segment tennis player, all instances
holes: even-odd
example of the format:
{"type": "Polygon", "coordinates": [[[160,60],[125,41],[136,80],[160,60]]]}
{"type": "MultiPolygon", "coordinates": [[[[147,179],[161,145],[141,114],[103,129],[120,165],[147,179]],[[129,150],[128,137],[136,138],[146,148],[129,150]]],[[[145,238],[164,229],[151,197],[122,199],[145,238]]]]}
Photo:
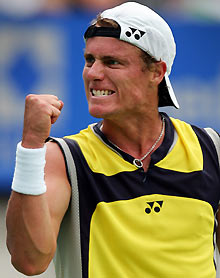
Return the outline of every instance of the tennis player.
{"type": "MultiPolygon", "coordinates": [[[[51,125],[55,123],[63,107],[63,102],[53,95],[27,95],[26,100],[22,141],[17,146],[15,171],[7,214],[7,244],[15,269],[27,275],[36,275],[45,271],[54,257],[57,278],[216,278],[215,257],[216,239],[219,233],[218,222],[219,218],[220,180],[218,156],[214,142],[206,130],[170,117],[166,114],[159,112],[158,107],[169,106],[179,107],[169,77],[176,51],[175,42],[170,27],[160,16],[147,7],[134,2],[128,2],[101,13],[85,32],[85,63],[83,74],[86,95],[90,114],[100,120],[76,134],[58,138],[49,138],[51,125]]],[[[211,130],[212,137],[218,141],[218,134],[211,130]]]]}

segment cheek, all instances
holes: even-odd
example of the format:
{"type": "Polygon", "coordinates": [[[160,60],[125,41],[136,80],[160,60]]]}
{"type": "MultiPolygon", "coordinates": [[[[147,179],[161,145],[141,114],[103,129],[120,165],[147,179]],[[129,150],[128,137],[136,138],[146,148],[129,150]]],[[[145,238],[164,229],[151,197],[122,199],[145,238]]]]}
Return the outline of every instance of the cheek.
{"type": "Polygon", "coordinates": [[[86,80],[87,72],[85,65],[82,72],[83,81],[84,80],[85,81],[86,80]]]}
{"type": "Polygon", "coordinates": [[[133,93],[134,95],[135,93],[135,92],[140,90],[143,86],[143,82],[141,78],[140,80],[140,76],[136,75],[138,74],[136,73],[132,74],[128,74],[122,78],[121,79],[120,85],[122,89],[126,92],[132,91],[133,93]]]}
{"type": "Polygon", "coordinates": [[[82,76],[84,83],[85,90],[87,91],[88,87],[88,81],[87,74],[88,70],[84,67],[82,74],[82,76]]]}
{"type": "Polygon", "coordinates": [[[127,101],[129,101],[135,103],[143,102],[144,100],[147,96],[148,88],[147,89],[148,84],[146,79],[144,78],[139,78],[136,74],[136,78],[135,75],[135,73],[132,77],[131,75],[129,79],[128,77],[123,84],[123,90],[126,94],[127,101]]]}
{"type": "Polygon", "coordinates": [[[84,83],[85,94],[88,101],[89,95],[89,88],[87,80],[88,80],[87,77],[87,71],[85,67],[84,68],[82,74],[82,76],[84,83]]]}

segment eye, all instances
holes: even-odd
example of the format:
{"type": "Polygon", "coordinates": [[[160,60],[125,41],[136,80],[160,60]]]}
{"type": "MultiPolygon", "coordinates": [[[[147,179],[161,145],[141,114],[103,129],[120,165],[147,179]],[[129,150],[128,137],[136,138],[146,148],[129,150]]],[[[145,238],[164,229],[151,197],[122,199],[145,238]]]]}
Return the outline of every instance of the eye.
{"type": "Polygon", "coordinates": [[[95,61],[95,58],[91,55],[87,55],[89,56],[85,56],[85,64],[87,67],[91,67],[95,61]]]}
{"type": "Polygon", "coordinates": [[[105,61],[105,64],[110,66],[119,65],[120,63],[118,60],[114,59],[109,59],[105,61]]]}

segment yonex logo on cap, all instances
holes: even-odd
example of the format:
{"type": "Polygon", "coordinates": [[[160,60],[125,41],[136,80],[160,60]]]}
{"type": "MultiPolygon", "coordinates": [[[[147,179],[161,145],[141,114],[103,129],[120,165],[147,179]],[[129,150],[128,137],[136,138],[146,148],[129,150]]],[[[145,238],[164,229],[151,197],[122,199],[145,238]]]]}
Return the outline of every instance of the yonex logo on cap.
{"type": "Polygon", "coordinates": [[[129,30],[125,33],[127,37],[131,37],[133,35],[136,40],[139,40],[146,32],[139,30],[135,28],[129,27],[129,30]]]}

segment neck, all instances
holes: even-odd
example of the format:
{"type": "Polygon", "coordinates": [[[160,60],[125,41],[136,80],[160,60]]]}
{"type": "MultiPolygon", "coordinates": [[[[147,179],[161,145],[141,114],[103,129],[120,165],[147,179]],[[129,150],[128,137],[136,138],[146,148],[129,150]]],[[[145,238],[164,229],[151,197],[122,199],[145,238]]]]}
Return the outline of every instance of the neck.
{"type": "Polygon", "coordinates": [[[163,140],[164,134],[161,135],[162,127],[162,122],[161,117],[158,112],[157,115],[153,117],[147,117],[143,119],[139,120],[128,120],[124,122],[107,120],[103,120],[103,132],[111,142],[124,151],[128,153],[135,158],[139,159],[143,157],[151,148],[155,142],[159,139],[152,151],[149,154],[149,155],[159,147],[163,140]]]}

